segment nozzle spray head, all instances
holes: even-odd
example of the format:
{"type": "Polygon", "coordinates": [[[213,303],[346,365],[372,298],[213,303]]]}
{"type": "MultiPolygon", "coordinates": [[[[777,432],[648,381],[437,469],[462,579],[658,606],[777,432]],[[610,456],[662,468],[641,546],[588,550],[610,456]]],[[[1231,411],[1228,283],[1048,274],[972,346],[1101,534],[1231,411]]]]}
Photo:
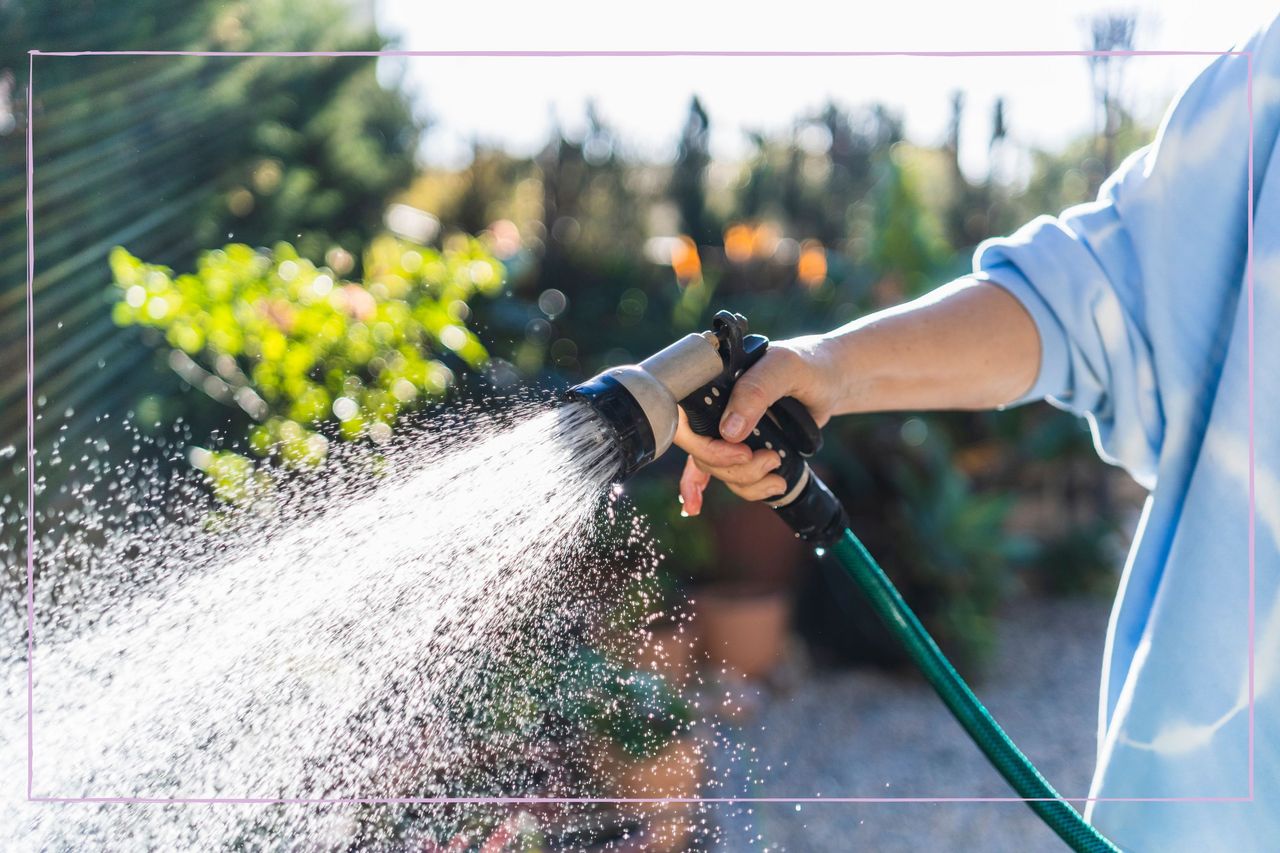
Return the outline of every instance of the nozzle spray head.
{"type": "Polygon", "coordinates": [[[614,367],[570,389],[567,398],[585,402],[592,406],[614,431],[623,461],[622,480],[663,454],[672,444],[678,423],[678,403],[724,370],[719,341],[713,332],[704,332],[686,336],[638,364],[614,367]]]}
{"type": "MultiPolygon", "coordinates": [[[[678,422],[678,406],[683,408],[693,432],[718,439],[720,422],[736,380],[767,352],[768,338],[747,333],[747,321],[743,316],[722,310],[715,315],[712,330],[688,335],[636,365],[613,368],[569,390],[568,398],[588,403],[613,430],[623,462],[619,478],[623,480],[670,448],[678,422]]],[[[774,403],[744,443],[754,450],[765,449],[778,452],[782,464],[774,471],[786,481],[784,492],[767,501],[802,538],[821,544],[832,542],[848,524],[843,508],[827,487],[812,473],[806,460],[821,447],[821,432],[802,403],[787,396],[774,403]]]]}

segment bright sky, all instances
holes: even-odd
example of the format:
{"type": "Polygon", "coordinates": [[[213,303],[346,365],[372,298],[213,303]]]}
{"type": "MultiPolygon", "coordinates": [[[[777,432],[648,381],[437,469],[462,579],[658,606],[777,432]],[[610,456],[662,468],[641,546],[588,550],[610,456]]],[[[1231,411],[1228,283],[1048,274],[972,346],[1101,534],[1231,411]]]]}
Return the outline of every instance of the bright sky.
{"type": "MultiPolygon", "coordinates": [[[[471,138],[502,144],[517,152],[533,153],[546,141],[554,117],[571,132],[581,127],[585,104],[592,99],[634,154],[658,158],[670,157],[692,93],[698,93],[712,118],[714,153],[731,159],[745,152],[745,129],[786,129],[795,117],[832,99],[848,106],[879,100],[904,113],[909,138],[926,144],[944,137],[952,91],[966,92],[966,120],[961,132],[966,172],[984,172],[993,100],[1005,96],[1007,123],[1014,141],[1054,149],[1093,126],[1088,66],[1082,57],[978,58],[414,58],[388,61],[387,74],[400,62],[423,111],[436,122],[423,149],[428,162],[455,165],[465,161],[471,138]]],[[[1089,47],[1087,22],[1094,13],[1130,9],[1138,12],[1137,50],[1229,50],[1263,22],[1269,5],[1258,0],[1217,0],[1204,4],[1078,0],[1074,3],[997,0],[933,3],[883,1],[874,5],[788,0],[772,4],[716,3],[699,0],[647,0],[642,4],[605,4],[600,2],[427,4],[419,0],[377,0],[378,27],[405,49],[492,50],[588,49],[593,50],[1075,50],[1089,47]]],[[[1126,102],[1143,120],[1154,124],[1177,93],[1212,57],[1135,57],[1125,63],[1126,102]]]]}

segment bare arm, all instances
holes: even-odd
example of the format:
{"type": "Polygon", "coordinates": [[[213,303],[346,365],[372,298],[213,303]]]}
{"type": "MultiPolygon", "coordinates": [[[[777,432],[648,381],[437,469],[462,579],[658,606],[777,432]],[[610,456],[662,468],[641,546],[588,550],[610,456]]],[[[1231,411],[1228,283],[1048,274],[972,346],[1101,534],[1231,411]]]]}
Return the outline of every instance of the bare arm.
{"type": "Polygon", "coordinates": [[[1040,342],[1034,323],[1021,304],[1001,287],[966,276],[909,303],[864,317],[828,334],[775,342],[762,360],[738,381],[721,424],[722,441],[696,436],[682,423],[675,442],[691,454],[679,489],[686,512],[693,515],[701,510],[702,493],[712,476],[723,480],[735,493],[755,501],[782,492],[780,477],[768,473],[780,462],[773,451],[752,452],[740,443],[774,400],[790,394],[806,404],[821,425],[834,415],[872,411],[993,408],[1017,399],[1031,387],[1039,370],[1040,342]]]}

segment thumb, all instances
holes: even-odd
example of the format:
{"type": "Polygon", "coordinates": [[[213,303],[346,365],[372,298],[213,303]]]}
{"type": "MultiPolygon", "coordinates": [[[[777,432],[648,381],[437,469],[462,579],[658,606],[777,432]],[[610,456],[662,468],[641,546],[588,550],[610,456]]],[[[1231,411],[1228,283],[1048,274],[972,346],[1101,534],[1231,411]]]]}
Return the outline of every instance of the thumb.
{"type": "Polygon", "coordinates": [[[782,349],[769,349],[760,361],[744,373],[736,382],[720,424],[720,433],[724,439],[734,442],[742,441],[755,427],[770,405],[792,392],[795,382],[792,353],[782,349]]]}

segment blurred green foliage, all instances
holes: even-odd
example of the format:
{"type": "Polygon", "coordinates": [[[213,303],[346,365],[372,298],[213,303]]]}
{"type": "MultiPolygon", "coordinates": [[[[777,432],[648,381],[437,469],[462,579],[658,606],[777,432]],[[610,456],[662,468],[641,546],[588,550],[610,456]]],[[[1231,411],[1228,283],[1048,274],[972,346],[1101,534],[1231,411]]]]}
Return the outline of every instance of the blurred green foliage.
{"type": "Polygon", "coordinates": [[[927,576],[915,571],[911,579],[916,600],[930,601],[938,633],[953,642],[964,666],[976,666],[994,649],[994,627],[990,618],[1008,591],[1011,575],[1007,567],[1023,562],[1033,554],[1031,541],[1007,529],[1004,523],[1016,497],[1004,490],[975,490],[969,477],[953,464],[946,436],[922,446],[917,453],[903,453],[889,460],[890,479],[900,499],[890,511],[889,530],[899,544],[898,553],[909,565],[929,567],[927,576]]]}
{"type": "MultiPolygon", "coordinates": [[[[250,245],[264,245],[287,236],[302,256],[319,262],[334,246],[363,246],[381,227],[387,199],[411,181],[422,127],[394,79],[388,87],[378,81],[376,61],[349,57],[290,59],[255,57],[231,66],[204,95],[229,113],[251,103],[256,115],[248,127],[237,162],[224,173],[218,195],[198,223],[196,238],[201,246],[217,245],[229,233],[250,245]]],[[[375,35],[352,30],[347,23],[349,13],[343,4],[309,4],[307,13],[299,17],[295,4],[259,2],[227,8],[214,27],[226,49],[268,49],[261,44],[304,45],[307,50],[379,50],[387,44],[375,35]]]]}
{"type": "MultiPolygon", "coordinates": [[[[536,158],[477,148],[475,161],[459,173],[419,172],[415,157],[424,128],[396,80],[379,80],[371,57],[82,58],[37,60],[35,208],[45,254],[60,261],[38,269],[37,351],[58,353],[37,368],[54,412],[75,408],[92,430],[96,413],[134,411],[144,424],[197,413],[203,397],[224,405],[204,426],[243,425],[247,453],[202,450],[194,455],[220,500],[242,503],[269,487],[256,457],[301,470],[323,461],[332,439],[385,441],[405,412],[443,394],[460,370],[481,370],[497,389],[526,380],[560,385],[649,353],[729,306],[772,337],[822,330],[910,297],[963,270],[976,241],[1092,195],[1110,163],[1149,136],[1120,110],[1108,118],[1105,145],[1084,137],[1054,151],[1028,151],[1033,167],[1026,183],[960,172],[958,134],[936,148],[904,140],[902,117],[883,107],[826,105],[779,132],[751,134],[749,157],[717,179],[709,146],[715,116],[693,99],[670,165],[636,160],[594,107],[578,138],[556,132],[536,158]],[[387,203],[411,184],[406,199],[467,236],[424,247],[381,234],[387,203]],[[139,366],[152,350],[201,394],[175,395],[139,366]]],[[[864,535],[949,650],[973,666],[991,646],[993,615],[1023,564],[1042,587],[1061,592],[1108,590],[1115,582],[1111,546],[1122,510],[1080,424],[1043,406],[999,414],[877,415],[837,420],[819,461],[864,535]],[[1047,506],[1052,523],[1018,528],[1011,520],[1027,502],[1047,506]]],[[[0,5],[0,69],[10,71],[19,98],[28,73],[24,50],[151,48],[256,51],[381,49],[388,46],[341,2],[131,0],[125,4],[19,0],[0,5]]],[[[541,657],[522,670],[495,663],[498,701],[463,708],[492,739],[488,781],[504,778],[500,761],[531,763],[518,751],[537,730],[603,737],[634,758],[650,757],[689,730],[693,709],[661,678],[584,647],[548,668],[541,657]]],[[[617,608],[618,623],[643,624],[645,609],[670,611],[680,584],[733,570],[716,555],[716,500],[700,521],[679,518],[674,457],[627,485],[671,555],[657,578],[636,580],[617,608]]],[[[25,178],[22,146],[9,145],[0,168],[0,298],[15,306],[24,292],[25,178]]],[[[1009,117],[998,104],[988,145],[995,161],[1009,145],[1009,117]]],[[[24,317],[10,311],[0,352],[19,359],[24,317]]],[[[24,414],[17,406],[0,406],[0,446],[16,440],[24,414]]],[[[26,103],[12,100],[13,134],[23,129],[26,103]]],[[[3,387],[5,403],[25,390],[16,380],[3,387]]],[[[59,428],[50,417],[36,425],[43,438],[59,428]]]]}
{"type": "MultiPolygon", "coordinates": [[[[426,173],[404,197],[409,203],[438,213],[448,228],[467,210],[467,223],[500,249],[511,271],[511,290],[476,310],[501,375],[567,384],[611,365],[636,360],[691,329],[704,327],[714,309],[727,306],[748,316],[754,329],[776,338],[824,330],[912,297],[967,271],[976,242],[1083,199],[1091,187],[1093,139],[1082,139],[1057,152],[1032,151],[1029,183],[990,174],[975,179],[961,171],[958,133],[938,148],[915,145],[903,138],[903,117],[878,104],[851,109],[830,103],[778,133],[751,135],[752,153],[736,168],[713,169],[704,147],[715,117],[694,100],[670,166],[621,158],[616,135],[594,108],[579,139],[556,133],[538,157],[522,158],[484,147],[469,171],[426,173]]],[[[1032,406],[1001,413],[876,414],[838,420],[829,426],[820,464],[880,556],[948,648],[976,665],[991,646],[993,616],[1024,566],[1032,583],[1047,589],[1106,588],[1115,582],[1115,569],[1105,560],[1069,561],[1101,529],[1115,530],[1128,504],[1108,498],[1117,475],[1096,462],[1087,431],[1078,421],[1047,406],[1032,406]],[[1085,458],[1092,462],[1067,486],[1061,472],[1085,458]]],[[[662,569],[679,584],[732,573],[716,554],[716,500],[696,522],[680,518],[675,498],[676,460],[642,471],[626,491],[651,520],[669,558],[662,569]]],[[[1010,161],[1010,114],[997,105],[989,147],[993,164],[1010,161]]],[[[1124,150],[1140,144],[1144,134],[1126,120],[1116,143],[1124,150]]],[[[639,599],[665,607],[672,583],[639,599]]],[[[965,99],[953,98],[953,127],[959,128],[965,99]]],[[[846,624],[831,622],[830,633],[846,631],[846,624]]]]}
{"type": "MultiPolygon", "coordinates": [[[[1027,180],[961,172],[958,131],[936,147],[905,140],[903,117],[880,105],[825,105],[778,131],[752,133],[748,158],[736,165],[713,162],[709,145],[717,117],[692,100],[670,164],[636,160],[598,109],[589,108],[582,135],[554,132],[541,154],[522,158],[488,146],[464,170],[419,170],[413,160],[423,128],[395,80],[379,82],[367,58],[158,60],[138,58],[36,63],[44,98],[35,111],[57,125],[37,133],[37,157],[46,173],[96,181],[82,191],[60,179],[37,183],[37,221],[79,224],[52,236],[103,248],[123,244],[149,263],[117,252],[114,322],[97,306],[95,317],[114,329],[41,329],[41,349],[58,351],[68,373],[101,363],[93,383],[57,380],[57,408],[99,405],[133,409],[150,424],[181,416],[210,428],[225,426],[226,411],[243,423],[251,454],[276,454],[289,467],[314,465],[332,437],[386,434],[404,408],[436,396],[452,372],[485,364],[485,378],[498,390],[521,382],[569,383],[604,367],[641,357],[726,306],[747,313],[756,329],[776,337],[825,329],[908,298],[964,270],[976,241],[1090,196],[1105,165],[1147,136],[1110,97],[1105,139],[1083,138],[1054,151],[1024,150],[1033,167],[1027,180]],[[481,235],[471,249],[503,264],[511,287],[477,302],[435,294],[428,310],[392,293],[403,272],[378,267],[375,237],[390,197],[412,184],[401,200],[439,216],[448,229],[481,235]],[[197,395],[175,396],[120,357],[115,343],[139,332],[205,396],[231,405],[201,420],[197,395]],[[355,305],[373,300],[375,317],[360,321],[330,298],[306,301],[299,288],[327,279],[355,305]],[[192,295],[207,277],[244,290],[219,306],[192,295]],[[77,170],[68,158],[91,155],[110,169],[77,170]],[[369,244],[358,257],[338,249],[369,244]]],[[[882,414],[833,423],[821,461],[842,496],[867,527],[900,528],[914,515],[927,530],[916,547],[894,537],[881,554],[909,586],[948,591],[929,598],[942,631],[977,645],[1014,561],[1034,566],[1047,589],[1105,586],[1110,573],[1097,545],[1122,512],[1100,467],[1066,469],[1062,460],[1092,460],[1087,433],[1062,413],[1031,407],[1001,414],[921,416],[922,444],[905,441],[902,415],[882,414]],[[1027,501],[1066,508],[1054,522],[1022,531],[1009,527],[1027,501]],[[1027,532],[1047,546],[1005,553],[1009,533],[1027,532]],[[958,572],[948,552],[981,569],[958,572]],[[887,462],[910,457],[910,478],[887,462]]],[[[159,38],[174,46],[220,50],[373,50],[386,42],[352,21],[345,4],[138,1],[125,13],[101,5],[15,3],[0,11],[7,32],[45,49],[75,47],[87,31],[105,48],[143,47],[159,38]]],[[[630,488],[676,556],[665,571],[680,580],[717,571],[713,518],[686,522],[667,495],[675,470],[650,470],[630,488]]],[[[58,266],[40,274],[41,299],[68,306],[100,286],[78,266],[58,266]]],[[[204,461],[227,498],[242,498],[257,488],[242,459],[212,455],[204,461]]],[[[1018,118],[997,104],[987,145],[993,164],[1013,160],[1018,118]]],[[[965,99],[954,96],[952,129],[960,128],[965,99]]],[[[21,86],[26,68],[15,53],[7,58],[21,86]]]]}
{"type": "Polygon", "coordinates": [[[946,259],[949,249],[943,242],[938,221],[925,210],[917,184],[921,177],[891,152],[890,156],[881,165],[883,172],[876,184],[873,207],[872,241],[868,259],[873,267],[901,281],[905,294],[915,294],[937,285],[936,276],[946,259]]]}
{"type": "MultiPolygon", "coordinates": [[[[503,286],[505,269],[474,239],[455,237],[442,249],[423,247],[386,235],[375,238],[363,254],[364,281],[344,281],[332,268],[314,265],[287,243],[278,243],[270,252],[235,243],[200,255],[194,272],[175,276],[168,267],[143,262],[119,246],[110,257],[117,298],[112,311],[115,323],[156,328],[171,351],[169,362],[188,382],[219,401],[238,406],[256,422],[248,434],[248,447],[258,457],[274,457],[289,469],[313,468],[325,459],[332,425],[343,439],[386,441],[403,411],[442,395],[455,380],[451,363],[473,370],[483,367],[489,354],[466,324],[470,300],[476,293],[493,294],[503,286]]],[[[219,497],[233,500],[251,495],[253,466],[235,460],[230,450],[195,458],[214,482],[219,497]]]]}
{"type": "Polygon", "coordinates": [[[631,668],[615,662],[585,645],[564,664],[560,671],[563,682],[560,693],[566,700],[559,710],[574,726],[604,738],[632,759],[645,759],[655,757],[673,740],[688,733],[693,719],[692,706],[659,674],[631,668]]]}
{"type": "MultiPolygon", "coordinates": [[[[39,255],[34,286],[41,308],[35,313],[36,383],[48,412],[34,424],[38,456],[47,458],[52,441],[102,438],[118,449],[132,446],[120,432],[127,418],[154,436],[180,417],[197,434],[228,428],[226,408],[177,395],[178,382],[136,326],[118,327],[104,305],[109,289],[108,251],[121,243],[151,262],[189,270],[199,252],[233,241],[262,247],[287,239],[302,257],[357,277],[360,258],[326,257],[334,246],[363,247],[382,229],[387,200],[411,181],[423,124],[394,75],[377,76],[377,57],[115,56],[38,57],[34,58],[34,211],[39,255]]],[[[0,355],[20,362],[25,344],[25,315],[17,308],[25,297],[25,158],[27,51],[122,50],[283,51],[376,51],[389,46],[359,9],[344,0],[298,3],[282,0],[138,0],[110,3],[76,0],[12,0],[0,8],[0,235],[0,306],[0,355]]],[[[0,382],[0,447],[25,441],[25,381],[18,375],[0,382]]],[[[65,472],[46,468],[44,501],[58,500],[65,472]]],[[[18,481],[25,473],[17,462],[0,465],[0,479],[18,481]]]]}

